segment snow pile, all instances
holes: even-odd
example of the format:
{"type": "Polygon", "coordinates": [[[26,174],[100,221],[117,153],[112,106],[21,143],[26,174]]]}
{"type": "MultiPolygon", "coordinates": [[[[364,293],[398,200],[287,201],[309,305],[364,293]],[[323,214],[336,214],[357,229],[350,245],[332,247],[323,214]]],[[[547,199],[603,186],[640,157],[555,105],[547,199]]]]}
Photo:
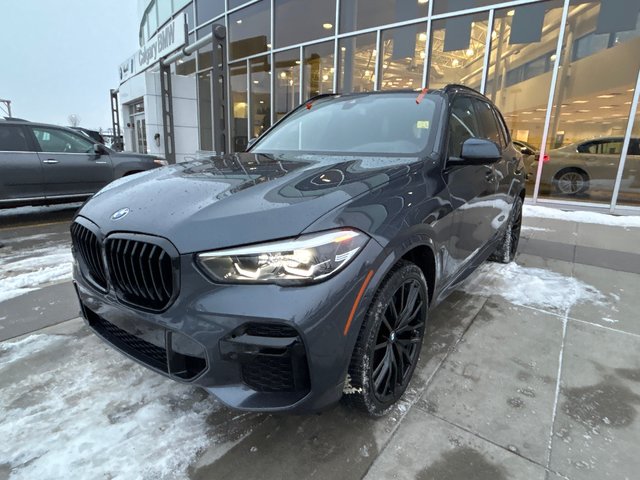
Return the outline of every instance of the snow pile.
{"type": "Polygon", "coordinates": [[[206,418],[222,408],[220,404],[200,390],[174,382],[139,366],[113,351],[93,336],[79,338],[61,335],[32,335],[25,339],[0,345],[0,463],[12,469],[12,479],[58,478],[161,479],[186,478],[188,467],[199,453],[214,441],[206,418]]]}
{"type": "Polygon", "coordinates": [[[508,264],[485,263],[470,277],[459,286],[459,290],[472,294],[485,296],[498,295],[514,304],[524,306],[550,310],[565,313],[575,304],[588,302],[596,304],[604,303],[604,296],[595,288],[575,278],[566,276],[544,269],[524,267],[512,262],[508,264]]]}
{"type": "Polygon", "coordinates": [[[523,217],[532,217],[545,218],[586,223],[625,227],[633,227],[640,228],[640,216],[616,216],[602,213],[582,211],[564,211],[559,209],[546,207],[535,205],[529,205],[525,204],[523,208],[523,217]]]}
{"type": "Polygon", "coordinates": [[[46,246],[30,250],[20,251],[14,254],[0,256],[0,302],[19,296],[42,287],[47,284],[70,280],[72,272],[72,257],[69,243],[64,245],[46,246]]]}
{"type": "Polygon", "coordinates": [[[52,205],[53,206],[29,206],[4,209],[0,210],[0,217],[4,217],[16,215],[23,215],[45,213],[50,213],[58,211],[73,209],[79,209],[83,204],[83,202],[76,202],[76,203],[52,205]]]}

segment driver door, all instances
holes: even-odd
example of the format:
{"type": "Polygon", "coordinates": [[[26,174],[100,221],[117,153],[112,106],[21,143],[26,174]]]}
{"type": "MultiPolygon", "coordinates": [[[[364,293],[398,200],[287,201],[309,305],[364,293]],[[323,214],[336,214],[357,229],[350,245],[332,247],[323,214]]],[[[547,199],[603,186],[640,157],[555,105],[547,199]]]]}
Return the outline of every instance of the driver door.
{"type": "Polygon", "coordinates": [[[40,148],[38,154],[42,167],[46,197],[78,196],[89,195],[94,193],[113,180],[113,170],[109,154],[98,155],[93,151],[94,146],[92,142],[82,136],[61,128],[38,126],[29,127],[32,131],[37,144],[40,148]]]}
{"type": "MultiPolygon", "coordinates": [[[[474,259],[491,240],[495,234],[494,222],[498,181],[494,165],[489,164],[483,165],[445,165],[443,176],[450,192],[454,215],[454,224],[449,251],[448,274],[453,275],[460,272],[468,263],[474,259]]],[[[455,97],[451,109],[449,125],[448,157],[460,157],[462,144],[468,138],[484,138],[482,118],[476,110],[475,101],[470,97],[461,95],[455,97]]]]}

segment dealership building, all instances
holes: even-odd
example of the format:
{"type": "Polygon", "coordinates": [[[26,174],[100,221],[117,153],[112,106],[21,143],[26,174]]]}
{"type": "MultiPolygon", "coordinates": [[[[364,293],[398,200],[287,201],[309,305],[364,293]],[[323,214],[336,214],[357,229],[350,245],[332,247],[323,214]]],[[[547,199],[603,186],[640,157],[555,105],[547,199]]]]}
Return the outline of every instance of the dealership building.
{"type": "Polygon", "coordinates": [[[113,128],[123,136],[126,150],[162,154],[172,163],[202,157],[215,152],[239,152],[277,120],[310,97],[321,94],[401,89],[439,88],[451,83],[465,84],[482,92],[499,107],[530,168],[528,196],[539,204],[569,205],[619,213],[637,213],[640,209],[640,0],[627,0],[387,0],[139,0],[139,44],[131,46],[132,55],[120,64],[120,85],[112,91],[113,128]]]}

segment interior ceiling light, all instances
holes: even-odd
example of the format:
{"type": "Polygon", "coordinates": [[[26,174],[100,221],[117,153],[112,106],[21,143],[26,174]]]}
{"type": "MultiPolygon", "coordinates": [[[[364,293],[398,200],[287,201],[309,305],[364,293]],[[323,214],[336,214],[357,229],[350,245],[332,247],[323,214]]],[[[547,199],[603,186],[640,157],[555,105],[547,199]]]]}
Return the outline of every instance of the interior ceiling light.
{"type": "Polygon", "coordinates": [[[591,111],[588,109],[579,109],[581,110],[577,110],[577,112],[582,113],[586,113],[591,111]]]}
{"type": "Polygon", "coordinates": [[[584,104],[589,102],[586,100],[576,100],[571,103],[578,104],[584,104]]]}
{"type": "Polygon", "coordinates": [[[472,57],[474,54],[474,50],[472,48],[468,48],[470,49],[467,49],[465,53],[467,57],[472,57]]]}
{"type": "Polygon", "coordinates": [[[428,0],[418,0],[419,5],[420,4],[424,4],[428,3],[428,0]]]}
{"type": "Polygon", "coordinates": [[[515,10],[510,10],[507,12],[507,16],[511,17],[514,16],[515,10]]]}
{"type": "Polygon", "coordinates": [[[326,22],[328,23],[323,23],[322,26],[324,29],[329,30],[333,28],[333,24],[326,22]]]}
{"type": "Polygon", "coordinates": [[[241,24],[242,23],[242,19],[240,19],[236,21],[237,24],[241,24]]]}
{"type": "Polygon", "coordinates": [[[601,106],[598,108],[603,109],[610,109],[614,108],[614,106],[606,105],[605,106],[601,106]]]}
{"type": "Polygon", "coordinates": [[[601,98],[605,99],[609,98],[613,98],[616,94],[601,94],[603,95],[598,95],[597,98],[601,98]]]}
{"type": "Polygon", "coordinates": [[[420,33],[418,37],[420,41],[426,41],[427,35],[426,37],[426,33],[420,33]]]}
{"type": "Polygon", "coordinates": [[[458,67],[459,63],[458,59],[453,59],[452,64],[453,67],[458,67]]]}

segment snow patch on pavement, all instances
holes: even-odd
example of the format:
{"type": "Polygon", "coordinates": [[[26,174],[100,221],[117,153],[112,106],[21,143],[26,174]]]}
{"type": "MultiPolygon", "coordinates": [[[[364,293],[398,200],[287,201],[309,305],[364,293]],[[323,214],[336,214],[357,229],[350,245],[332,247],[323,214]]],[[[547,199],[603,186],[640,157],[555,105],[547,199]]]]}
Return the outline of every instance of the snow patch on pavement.
{"type": "Polygon", "coordinates": [[[92,335],[80,338],[62,335],[32,335],[22,340],[0,344],[0,439],[0,463],[11,468],[11,479],[58,478],[162,479],[186,479],[188,467],[201,451],[220,439],[207,422],[208,417],[221,409],[220,404],[201,390],[174,382],[139,366],[108,348],[92,335]]]}
{"type": "Polygon", "coordinates": [[[49,213],[57,211],[73,209],[79,209],[83,204],[83,202],[75,202],[75,203],[46,206],[28,206],[5,209],[0,210],[0,217],[4,217],[16,215],[22,215],[44,213],[49,213]]]}
{"type": "Polygon", "coordinates": [[[535,205],[529,205],[525,204],[523,208],[523,217],[535,217],[595,224],[614,226],[640,228],[640,216],[616,216],[597,212],[577,211],[564,211],[559,209],[546,207],[535,205]]]}
{"type": "Polygon", "coordinates": [[[605,304],[604,296],[594,287],[572,277],[568,277],[552,271],[536,268],[524,267],[512,262],[508,264],[485,263],[470,277],[461,284],[458,288],[466,293],[485,296],[498,295],[514,304],[524,306],[550,310],[565,313],[574,305],[588,302],[596,304],[605,304]]]}
{"type": "Polygon", "coordinates": [[[70,245],[64,244],[62,245],[46,246],[30,250],[25,250],[0,257],[0,302],[19,296],[51,283],[55,283],[70,280],[72,273],[72,259],[70,245]]]}
{"type": "Polygon", "coordinates": [[[549,229],[545,228],[522,225],[521,228],[522,231],[552,231],[549,229]]]}

